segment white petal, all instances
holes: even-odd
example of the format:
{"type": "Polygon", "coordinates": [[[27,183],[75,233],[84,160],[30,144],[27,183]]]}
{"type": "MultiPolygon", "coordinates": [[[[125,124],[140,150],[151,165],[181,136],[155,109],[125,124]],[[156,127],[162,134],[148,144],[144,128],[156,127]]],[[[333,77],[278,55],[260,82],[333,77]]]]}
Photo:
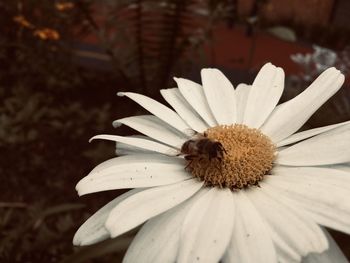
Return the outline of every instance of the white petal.
{"type": "Polygon", "coordinates": [[[128,137],[112,135],[98,135],[93,137],[89,140],[91,141],[95,139],[100,139],[109,140],[126,144],[143,149],[160,153],[170,155],[175,155],[179,152],[173,148],[170,147],[165,145],[148,139],[135,137],[128,137]]]}
{"type": "Polygon", "coordinates": [[[340,123],[317,128],[312,129],[296,133],[277,143],[277,147],[279,147],[294,143],[300,141],[314,136],[320,134],[334,129],[344,125],[350,123],[350,121],[340,123]]]}
{"type": "Polygon", "coordinates": [[[277,262],[277,258],[275,249],[268,227],[261,216],[251,202],[245,195],[242,190],[234,194],[236,206],[236,210],[235,223],[230,244],[224,257],[223,262],[261,262],[270,263],[277,262]]]}
{"type": "Polygon", "coordinates": [[[234,220],[234,210],[233,195],[229,189],[224,190],[220,189],[212,188],[192,206],[186,217],[182,227],[179,254],[177,260],[178,263],[189,262],[218,262],[224,253],[231,237],[234,220]]]}
{"type": "MultiPolygon", "coordinates": [[[[132,146],[132,145],[120,142],[117,142],[116,145],[116,150],[115,152],[117,156],[127,155],[134,154],[139,154],[152,153],[152,151],[148,150],[147,150],[144,148],[140,148],[136,146],[132,146]]],[[[139,138],[156,142],[155,140],[149,137],[142,135],[133,135],[129,136],[124,136],[127,138],[139,138]]],[[[167,155],[171,155],[171,152],[170,150],[169,152],[170,154],[166,153],[167,155]]]]}
{"type": "Polygon", "coordinates": [[[235,93],[237,104],[237,118],[236,123],[242,123],[246,106],[249,93],[251,89],[251,85],[246,85],[248,84],[240,83],[236,88],[235,93]]]}
{"type": "Polygon", "coordinates": [[[290,253],[290,251],[285,250],[286,246],[284,244],[284,247],[276,243],[276,245],[275,243],[277,255],[278,261],[278,263],[299,263],[301,262],[300,256],[299,258],[295,258],[293,254],[292,256],[290,253]]]}
{"type": "Polygon", "coordinates": [[[273,142],[277,143],[286,138],[297,131],[310,117],[319,107],[338,91],[344,81],[344,77],[339,71],[334,68],[330,68],[324,72],[303,92],[294,98],[276,107],[262,127],[262,132],[271,138],[273,142]]]}
{"type": "Polygon", "coordinates": [[[92,173],[97,173],[101,171],[106,169],[115,170],[118,164],[119,165],[125,165],[136,162],[151,162],[166,163],[170,165],[179,165],[179,166],[184,164],[184,161],[179,158],[171,157],[160,154],[154,153],[148,153],[144,154],[134,155],[118,157],[113,158],[101,163],[94,168],[91,172],[92,173]]]}
{"type": "Polygon", "coordinates": [[[203,184],[196,179],[191,179],[182,182],[170,185],[151,188],[144,191],[124,200],[112,210],[106,222],[106,227],[110,232],[112,237],[115,237],[124,233],[141,224],[151,218],[179,204],[187,199],[200,189],[203,184]]]}
{"type": "Polygon", "coordinates": [[[302,260],[302,263],[347,263],[349,262],[344,255],[329,233],[325,229],[323,230],[328,240],[329,245],[330,245],[329,249],[322,253],[312,253],[302,260]]]}
{"type": "Polygon", "coordinates": [[[331,168],[347,172],[350,172],[350,163],[342,163],[344,164],[330,165],[329,168],[331,168]]]}
{"type": "MultiPolygon", "coordinates": [[[[303,213],[287,203],[282,202],[278,195],[272,195],[274,191],[268,191],[268,195],[264,190],[263,181],[260,189],[252,189],[248,191],[247,195],[251,200],[269,225],[271,230],[272,239],[279,248],[285,247],[284,251],[291,250],[296,252],[299,257],[294,259],[300,260],[300,256],[304,256],[311,252],[322,252],[326,249],[328,245],[320,228],[317,224],[306,217],[303,213]]],[[[296,255],[290,255],[294,257],[296,255]]]]}
{"type": "Polygon", "coordinates": [[[110,237],[109,233],[105,227],[105,223],[110,212],[115,206],[128,197],[134,194],[143,190],[144,189],[133,189],[119,196],[110,202],[100,209],[94,214],[82,225],[80,227],[75,234],[73,240],[73,244],[81,246],[93,244],[106,239],[110,237]]]}
{"type": "MultiPolygon", "coordinates": [[[[311,167],[300,167],[280,166],[276,166],[272,169],[271,174],[276,175],[282,176],[287,180],[294,180],[299,183],[303,182],[303,180],[318,183],[328,184],[330,186],[334,186],[346,189],[348,188],[347,185],[350,185],[350,172],[342,169],[337,165],[333,166],[325,167],[327,166],[311,167]]],[[[276,177],[272,177],[274,181],[276,177]]]]}
{"type": "Polygon", "coordinates": [[[173,127],[182,132],[186,132],[190,127],[180,118],[178,114],[169,108],[158,102],[150,98],[140,94],[129,92],[118,92],[118,96],[126,96],[133,100],[137,103],[139,104],[148,111],[173,127]]]}
{"type": "Polygon", "coordinates": [[[192,81],[186,79],[180,78],[174,78],[174,79],[177,83],[179,89],[181,93],[187,101],[206,122],[208,125],[212,127],[217,125],[217,123],[210,109],[203,90],[202,86],[192,81]]]}
{"type": "Polygon", "coordinates": [[[350,194],[349,186],[350,184],[350,177],[348,172],[333,169],[306,167],[301,168],[279,167],[273,171],[277,176],[269,176],[266,182],[277,191],[279,189],[280,193],[297,203],[306,210],[306,214],[319,224],[350,234],[350,206],[349,202],[344,201],[350,194]]]}
{"type": "Polygon", "coordinates": [[[180,148],[183,143],[189,139],[177,132],[164,122],[154,116],[148,115],[143,115],[141,116],[137,116],[129,117],[113,121],[113,125],[116,126],[122,124],[126,125],[154,139],[169,145],[180,148]]]}
{"type": "Polygon", "coordinates": [[[173,88],[171,89],[163,89],[162,88],[161,93],[164,98],[175,110],[184,121],[194,130],[201,133],[205,131],[208,127],[208,126],[202,119],[193,109],[191,106],[185,99],[177,88],[173,88]]]}
{"type": "MultiPolygon", "coordinates": [[[[310,237],[310,242],[314,242],[313,247],[319,252],[329,248],[327,239],[322,230],[310,216],[304,208],[298,205],[294,200],[289,198],[282,192],[272,187],[268,184],[269,180],[265,180],[260,185],[263,192],[269,196],[274,200],[279,200],[276,201],[291,211],[301,219],[310,230],[309,236],[310,237]]],[[[304,239],[308,239],[306,231],[304,239]]],[[[268,176],[270,180],[271,176],[268,176]]]]}
{"type": "Polygon", "coordinates": [[[273,110],[277,104],[283,92],[284,86],[284,73],[283,69],[276,67],[270,63],[266,63],[261,69],[255,79],[250,90],[245,111],[244,116],[243,123],[250,127],[254,128],[258,128],[262,125],[273,110]]]}
{"type": "Polygon", "coordinates": [[[233,85],[231,83],[224,75],[222,72],[217,69],[208,68],[206,69],[202,69],[201,72],[202,83],[204,91],[206,97],[210,108],[215,118],[219,124],[232,124],[236,122],[237,117],[236,102],[233,85]]]}
{"type": "Polygon", "coordinates": [[[137,262],[148,263],[172,263],[176,261],[176,259],[180,241],[180,232],[183,221],[189,209],[198,198],[200,198],[208,190],[205,188],[200,190],[188,200],[169,210],[147,221],[138,233],[129,247],[122,263],[132,263],[137,262]]]}
{"type": "Polygon", "coordinates": [[[136,161],[127,161],[131,158],[128,155],[111,160],[115,160],[114,165],[108,167],[104,169],[94,170],[87,176],[80,180],[76,187],[79,195],[83,195],[96,192],[117,189],[131,188],[150,187],[170,184],[183,181],[191,178],[187,171],[185,171],[185,165],[174,159],[174,163],[163,162],[164,158],[154,159],[150,159],[143,156],[136,161]]]}
{"type": "Polygon", "coordinates": [[[334,129],[296,144],[279,152],[275,163],[294,166],[304,166],[325,165],[343,163],[350,161],[350,125],[348,124],[334,129]]]}

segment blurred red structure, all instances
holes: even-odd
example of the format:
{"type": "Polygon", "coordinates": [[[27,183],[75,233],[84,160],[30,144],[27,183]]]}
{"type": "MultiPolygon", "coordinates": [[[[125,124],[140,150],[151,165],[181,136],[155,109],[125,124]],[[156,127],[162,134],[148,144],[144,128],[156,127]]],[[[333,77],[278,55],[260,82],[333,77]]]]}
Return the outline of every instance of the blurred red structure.
{"type": "MultiPolygon", "coordinates": [[[[313,50],[310,43],[284,41],[262,30],[256,30],[251,34],[247,34],[245,26],[241,24],[230,27],[223,23],[216,24],[212,31],[212,40],[204,47],[208,65],[201,66],[216,66],[225,68],[245,70],[255,70],[260,69],[261,65],[269,61],[279,66],[283,67],[287,74],[297,74],[301,69],[290,59],[290,55],[297,53],[309,53],[313,50]]],[[[330,24],[335,23],[334,15],[341,6],[336,0],[287,0],[283,1],[275,0],[266,0],[262,6],[259,15],[265,20],[273,24],[279,21],[288,21],[308,27],[313,25],[324,26],[330,24]]],[[[256,6],[257,0],[237,0],[237,13],[239,17],[249,17],[256,6]]],[[[84,56],[90,56],[96,59],[104,61],[110,59],[100,52],[90,51],[79,51],[84,56]]],[[[84,41],[90,44],[95,44],[98,40],[93,36],[88,36],[84,41]]],[[[97,17],[97,21],[102,22],[104,17],[97,17]]],[[[128,11],[122,15],[128,15],[128,11]]],[[[195,21],[196,23],[203,23],[200,21],[195,21]]]]}

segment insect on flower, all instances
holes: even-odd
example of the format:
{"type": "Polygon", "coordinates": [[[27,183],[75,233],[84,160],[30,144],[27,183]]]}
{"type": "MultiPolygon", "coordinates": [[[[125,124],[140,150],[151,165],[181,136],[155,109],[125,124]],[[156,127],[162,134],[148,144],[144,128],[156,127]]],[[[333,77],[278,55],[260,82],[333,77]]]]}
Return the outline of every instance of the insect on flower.
{"type": "Polygon", "coordinates": [[[220,142],[208,138],[206,133],[201,134],[199,132],[194,139],[191,139],[185,142],[182,146],[180,151],[184,156],[184,158],[188,161],[190,161],[196,158],[202,159],[207,158],[210,160],[214,158],[216,158],[220,160],[223,158],[224,152],[226,152],[223,146],[220,142]]]}

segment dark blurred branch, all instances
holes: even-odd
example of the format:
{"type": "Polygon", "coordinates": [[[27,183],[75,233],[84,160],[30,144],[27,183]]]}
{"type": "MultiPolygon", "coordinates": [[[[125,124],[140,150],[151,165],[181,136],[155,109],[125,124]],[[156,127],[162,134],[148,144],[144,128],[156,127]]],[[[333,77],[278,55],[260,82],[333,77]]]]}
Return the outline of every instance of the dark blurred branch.
{"type": "Polygon", "coordinates": [[[147,82],[145,78],[145,72],[144,57],[142,37],[143,31],[142,19],[143,15],[142,8],[142,0],[137,0],[136,5],[137,3],[136,14],[136,32],[135,30],[136,35],[136,39],[138,64],[139,74],[141,86],[141,92],[144,93],[147,91],[147,82]]]}
{"type": "Polygon", "coordinates": [[[0,208],[26,208],[29,206],[25,203],[21,202],[0,202],[0,208]]]}

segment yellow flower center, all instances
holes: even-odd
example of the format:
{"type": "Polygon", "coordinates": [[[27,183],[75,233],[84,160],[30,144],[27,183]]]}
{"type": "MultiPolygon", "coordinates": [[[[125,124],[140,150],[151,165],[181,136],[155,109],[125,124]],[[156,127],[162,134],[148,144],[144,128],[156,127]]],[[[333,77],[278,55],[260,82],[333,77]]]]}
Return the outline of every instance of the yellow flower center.
{"type": "Polygon", "coordinates": [[[204,181],[207,186],[212,186],[227,187],[233,190],[251,186],[252,185],[258,185],[258,182],[272,169],[272,163],[275,158],[275,153],[276,147],[269,138],[257,129],[253,129],[243,125],[236,124],[234,125],[222,125],[210,128],[205,132],[206,137],[213,141],[220,142],[224,149],[222,158],[207,158],[203,155],[197,156],[188,162],[187,166],[192,175],[204,181]]]}

